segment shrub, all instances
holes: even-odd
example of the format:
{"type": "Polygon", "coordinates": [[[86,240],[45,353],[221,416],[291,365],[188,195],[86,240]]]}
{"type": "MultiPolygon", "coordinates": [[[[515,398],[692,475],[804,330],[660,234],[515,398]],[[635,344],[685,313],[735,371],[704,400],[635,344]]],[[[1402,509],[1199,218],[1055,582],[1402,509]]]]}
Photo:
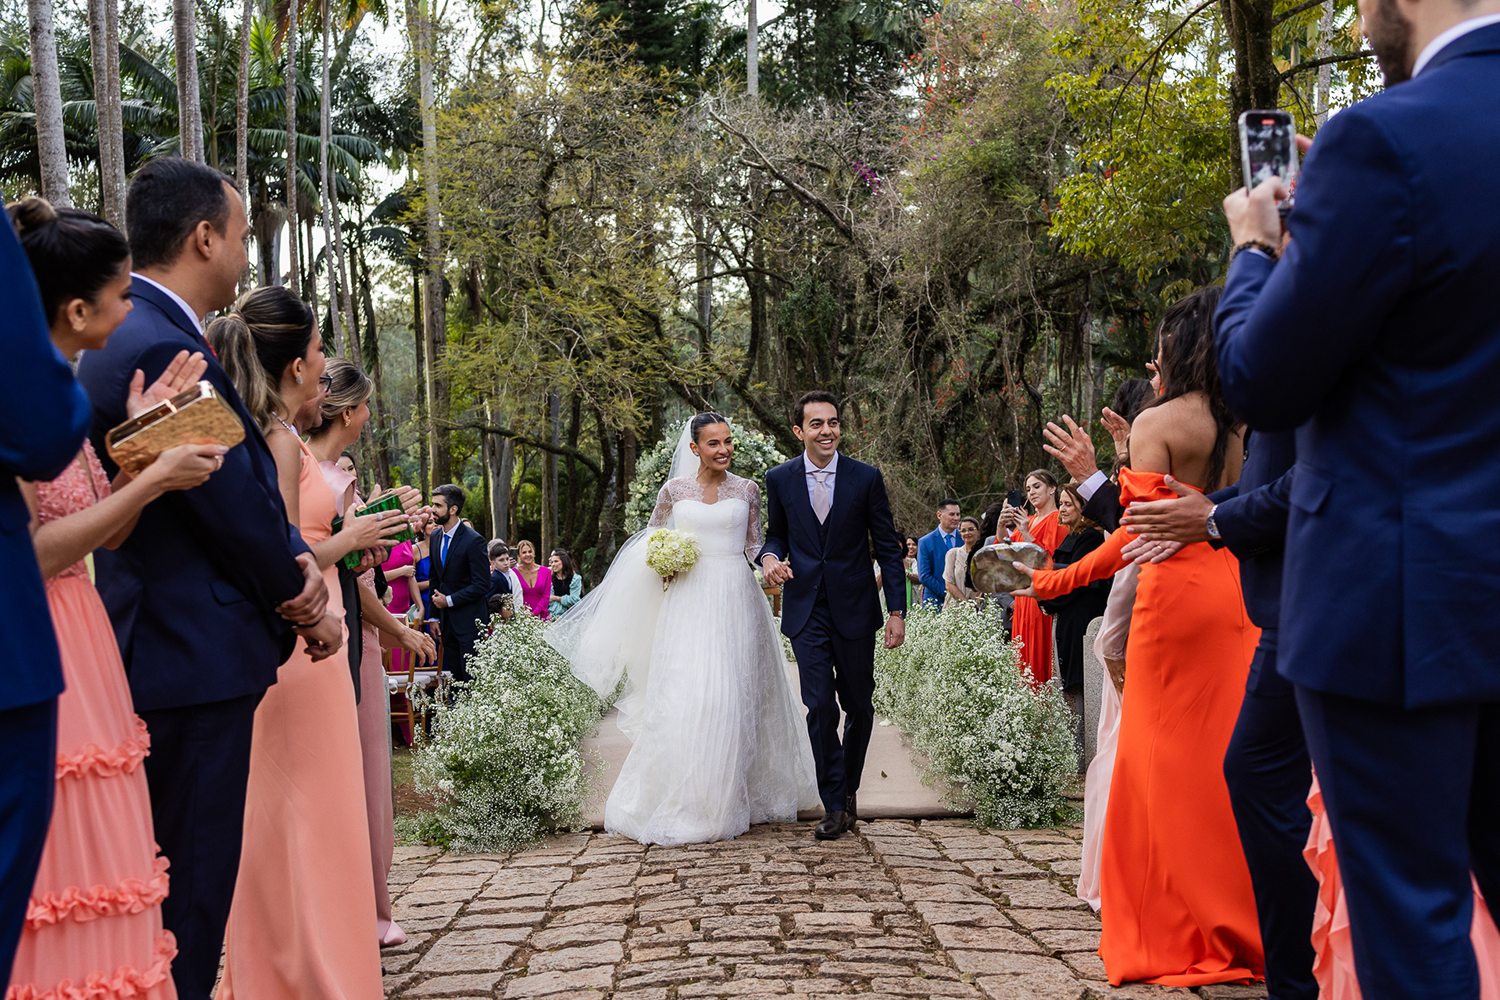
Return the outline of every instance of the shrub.
{"type": "Polygon", "coordinates": [[[876,647],[876,707],[911,737],[913,748],[928,759],[923,779],[931,785],[937,777],[948,784],[947,803],[956,809],[971,805],[980,824],[1005,828],[1050,825],[1068,817],[1063,791],[1077,773],[1071,713],[1058,687],[1051,682],[1034,691],[1021,673],[1017,648],[1005,642],[1002,624],[993,612],[966,606],[939,612],[923,608],[908,612],[905,643],[895,651],[876,647]]]}
{"type": "MultiPolygon", "coordinates": [[[[626,530],[633,533],[647,526],[660,489],[666,481],[677,442],[687,421],[685,420],[670,429],[663,439],[638,458],[636,476],[629,485],[626,509],[626,530]]],[[[762,524],[765,518],[764,474],[771,468],[787,460],[770,437],[743,424],[730,421],[735,449],[730,469],[734,474],[755,481],[762,491],[762,524]]]]}
{"type": "Polygon", "coordinates": [[[555,832],[582,827],[584,805],[591,790],[580,742],[596,730],[603,710],[599,698],[570,674],[566,661],[542,639],[547,624],[518,607],[516,617],[480,641],[469,665],[473,680],[466,690],[459,691],[451,706],[438,705],[431,739],[419,742],[412,757],[417,790],[434,796],[436,811],[424,816],[418,827],[423,837],[462,852],[504,853],[522,849],[555,832]]]}

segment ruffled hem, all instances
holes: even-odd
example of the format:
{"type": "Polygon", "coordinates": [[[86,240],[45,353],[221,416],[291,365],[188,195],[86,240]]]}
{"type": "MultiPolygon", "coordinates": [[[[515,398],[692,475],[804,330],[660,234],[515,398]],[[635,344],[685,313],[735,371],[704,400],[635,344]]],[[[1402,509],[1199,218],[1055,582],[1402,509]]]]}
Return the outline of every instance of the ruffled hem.
{"type": "Polygon", "coordinates": [[[82,985],[75,986],[71,980],[64,980],[45,992],[39,991],[34,984],[12,984],[6,991],[4,1000],[131,1000],[145,996],[169,977],[172,961],[178,953],[173,933],[164,929],[154,943],[152,964],[143,971],[128,965],[121,965],[111,977],[101,973],[90,974],[82,985]]]}
{"type": "Polygon", "coordinates": [[[131,878],[123,880],[114,887],[97,885],[87,889],[71,886],[59,892],[49,892],[40,897],[33,896],[29,903],[26,916],[27,926],[34,930],[57,924],[70,917],[80,923],[103,917],[140,913],[158,904],[168,895],[169,879],[167,872],[170,863],[167,858],[159,856],[154,859],[154,874],[148,879],[131,878]]]}
{"type": "Polygon", "coordinates": [[[112,777],[122,774],[132,773],[139,768],[144,759],[149,753],[150,739],[146,724],[137,716],[134,720],[135,736],[128,738],[113,750],[105,750],[94,744],[85,744],[77,754],[57,754],[56,779],[61,780],[66,777],[82,777],[90,773],[103,777],[112,777]]]}

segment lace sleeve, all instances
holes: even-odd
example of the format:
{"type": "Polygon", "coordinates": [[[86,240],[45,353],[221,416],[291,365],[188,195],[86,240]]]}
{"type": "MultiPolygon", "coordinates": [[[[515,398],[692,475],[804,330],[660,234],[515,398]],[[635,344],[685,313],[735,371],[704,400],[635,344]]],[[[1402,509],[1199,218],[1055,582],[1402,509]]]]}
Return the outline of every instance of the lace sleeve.
{"type": "Polygon", "coordinates": [[[669,488],[670,483],[665,483],[658,494],[657,501],[647,525],[648,528],[657,528],[664,527],[672,512],[673,502],[669,488]]]}
{"type": "Polygon", "coordinates": [[[763,544],[761,517],[760,494],[758,486],[755,482],[747,480],[748,488],[746,499],[749,509],[748,513],[745,552],[747,559],[754,565],[763,544]]]}

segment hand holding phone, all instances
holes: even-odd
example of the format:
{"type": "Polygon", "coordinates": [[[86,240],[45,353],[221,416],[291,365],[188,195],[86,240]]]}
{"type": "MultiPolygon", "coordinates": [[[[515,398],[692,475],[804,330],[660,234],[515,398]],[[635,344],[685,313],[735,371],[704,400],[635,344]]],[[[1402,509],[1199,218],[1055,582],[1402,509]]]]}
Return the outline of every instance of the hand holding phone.
{"type": "MultiPolygon", "coordinates": [[[[1242,113],[1238,120],[1244,181],[1246,191],[1273,177],[1279,177],[1289,189],[1294,187],[1298,166],[1295,123],[1290,113],[1278,110],[1250,110],[1242,113]]],[[[1291,208],[1294,200],[1289,196],[1277,205],[1283,219],[1291,208]]]]}

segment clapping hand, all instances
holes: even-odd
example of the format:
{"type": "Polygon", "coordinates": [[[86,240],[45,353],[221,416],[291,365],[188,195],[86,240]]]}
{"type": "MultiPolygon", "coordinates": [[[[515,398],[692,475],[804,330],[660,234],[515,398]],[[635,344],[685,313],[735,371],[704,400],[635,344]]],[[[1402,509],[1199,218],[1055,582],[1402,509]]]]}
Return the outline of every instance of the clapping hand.
{"type": "Polygon", "coordinates": [[[1109,407],[1104,407],[1101,412],[1101,420],[1106,429],[1110,433],[1117,459],[1123,459],[1128,441],[1131,427],[1130,423],[1109,407]]]}
{"type": "Polygon", "coordinates": [[[137,369],[132,378],[126,404],[127,417],[133,418],[164,400],[172,398],[186,391],[198,381],[207,368],[207,362],[199,351],[191,354],[182,349],[149,388],[144,388],[145,380],[144,371],[137,369]]]}
{"type": "Polygon", "coordinates": [[[1078,425],[1070,415],[1063,414],[1061,418],[1067,425],[1066,431],[1050,420],[1043,430],[1044,441],[1043,450],[1060,461],[1071,476],[1080,482],[1086,480],[1097,471],[1097,462],[1093,443],[1086,430],[1078,425]]]}

